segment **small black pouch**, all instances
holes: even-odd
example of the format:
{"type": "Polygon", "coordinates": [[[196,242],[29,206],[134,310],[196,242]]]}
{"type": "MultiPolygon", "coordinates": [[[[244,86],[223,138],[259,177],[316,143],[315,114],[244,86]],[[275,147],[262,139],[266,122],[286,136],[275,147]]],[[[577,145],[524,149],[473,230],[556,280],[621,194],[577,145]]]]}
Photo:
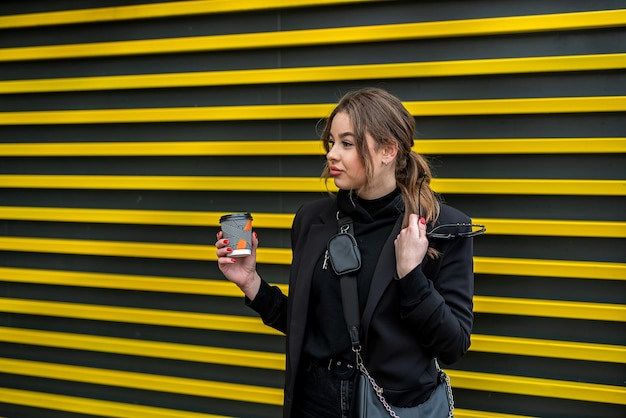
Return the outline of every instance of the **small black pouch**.
{"type": "Polygon", "coordinates": [[[350,233],[345,232],[341,232],[331,237],[327,244],[327,248],[332,267],[338,276],[354,272],[360,269],[361,265],[361,255],[355,239],[350,233]]]}

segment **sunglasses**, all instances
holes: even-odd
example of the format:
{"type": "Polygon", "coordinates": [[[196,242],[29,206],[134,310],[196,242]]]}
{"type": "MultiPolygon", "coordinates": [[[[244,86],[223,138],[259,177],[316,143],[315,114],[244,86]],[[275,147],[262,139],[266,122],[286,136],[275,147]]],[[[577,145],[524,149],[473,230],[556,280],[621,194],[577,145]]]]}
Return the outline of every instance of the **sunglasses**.
{"type": "Polygon", "coordinates": [[[486,227],[480,224],[466,223],[457,223],[453,224],[443,224],[439,225],[427,232],[427,236],[432,239],[440,239],[444,240],[449,239],[453,239],[458,237],[463,238],[469,238],[481,235],[486,232],[486,227]]]}
{"type": "MultiPolygon", "coordinates": [[[[486,232],[486,228],[483,224],[463,223],[456,223],[454,224],[442,224],[435,227],[427,233],[428,238],[444,240],[458,238],[470,238],[482,235],[486,232]]],[[[420,212],[419,216],[421,217],[421,188],[427,175],[423,175],[419,185],[418,194],[418,209],[420,212]]]]}

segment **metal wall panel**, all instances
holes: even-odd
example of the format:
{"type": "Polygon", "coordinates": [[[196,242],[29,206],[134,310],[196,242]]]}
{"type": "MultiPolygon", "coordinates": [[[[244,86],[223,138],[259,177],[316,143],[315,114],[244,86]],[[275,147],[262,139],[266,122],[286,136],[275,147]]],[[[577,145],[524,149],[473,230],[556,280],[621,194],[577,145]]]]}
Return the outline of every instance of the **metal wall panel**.
{"type": "Polygon", "coordinates": [[[626,122],[626,10],[619,0],[577,1],[392,1],[326,0],[123,2],[89,0],[82,2],[0,2],[0,417],[278,417],[282,400],[284,337],[263,325],[216,269],[213,245],[221,213],[251,210],[260,240],[259,271],[268,280],[286,288],[290,261],[289,226],[298,206],[327,192],[318,179],[324,160],[318,140],[319,124],[344,92],[364,86],[380,86],[399,96],[417,119],[419,134],[415,149],[430,158],[436,174],[434,187],[447,201],[486,225],[489,233],[475,241],[476,317],[470,353],[456,365],[446,365],[454,386],[457,417],[614,417],[626,415],[626,211],[626,122]]]}

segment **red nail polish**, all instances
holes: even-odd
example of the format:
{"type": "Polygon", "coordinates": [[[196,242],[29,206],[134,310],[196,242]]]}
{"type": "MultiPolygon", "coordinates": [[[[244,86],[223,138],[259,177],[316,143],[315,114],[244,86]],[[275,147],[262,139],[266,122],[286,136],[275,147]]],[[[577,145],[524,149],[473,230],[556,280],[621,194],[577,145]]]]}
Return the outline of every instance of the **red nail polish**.
{"type": "Polygon", "coordinates": [[[225,250],[227,250],[227,252],[232,252],[233,250],[233,249],[229,247],[225,250]]]}
{"type": "Polygon", "coordinates": [[[419,222],[422,224],[426,224],[426,222],[425,218],[421,217],[423,218],[420,218],[419,222]]]}
{"type": "Polygon", "coordinates": [[[225,238],[224,243],[226,246],[229,242],[229,240],[227,239],[226,240],[225,238]]]}
{"type": "Polygon", "coordinates": [[[235,263],[238,261],[234,258],[231,258],[231,262],[235,263]]]}

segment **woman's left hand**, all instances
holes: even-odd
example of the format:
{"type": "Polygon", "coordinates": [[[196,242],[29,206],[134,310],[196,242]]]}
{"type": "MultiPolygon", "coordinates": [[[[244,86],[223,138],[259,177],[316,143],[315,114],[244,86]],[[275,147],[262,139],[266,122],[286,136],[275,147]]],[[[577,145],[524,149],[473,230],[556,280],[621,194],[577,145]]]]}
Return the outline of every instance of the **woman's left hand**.
{"type": "Polygon", "coordinates": [[[424,218],[420,218],[415,214],[409,215],[409,222],[407,227],[401,230],[394,242],[396,255],[396,269],[399,278],[403,278],[420,264],[423,260],[426,254],[428,247],[428,239],[426,233],[426,222],[424,218]]]}

